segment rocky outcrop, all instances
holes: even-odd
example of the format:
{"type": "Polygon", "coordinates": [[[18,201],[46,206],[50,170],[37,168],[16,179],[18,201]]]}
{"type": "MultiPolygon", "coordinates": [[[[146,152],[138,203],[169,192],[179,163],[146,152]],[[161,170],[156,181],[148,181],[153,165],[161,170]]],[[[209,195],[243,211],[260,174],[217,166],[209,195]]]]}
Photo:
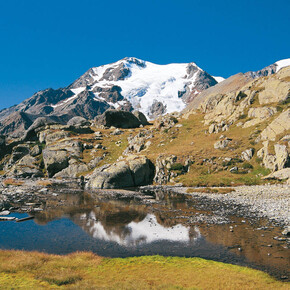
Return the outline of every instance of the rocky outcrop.
{"type": "Polygon", "coordinates": [[[242,152],[241,157],[242,160],[247,161],[251,160],[253,156],[254,152],[254,149],[252,148],[250,148],[242,152]]]}
{"type": "MultiPolygon", "coordinates": [[[[210,133],[226,130],[239,119],[241,124],[245,128],[260,124],[278,112],[278,108],[283,111],[283,105],[287,104],[290,94],[290,85],[288,79],[290,75],[290,67],[282,68],[278,73],[265,77],[261,77],[257,79],[252,79],[251,75],[244,75],[240,74],[232,77],[204,91],[195,98],[185,111],[185,117],[187,117],[197,109],[204,113],[204,124],[209,126],[210,133]],[[265,106],[271,103],[278,106],[265,106]]],[[[261,135],[266,140],[273,140],[277,134],[281,134],[281,130],[275,131],[277,126],[281,127],[283,122],[285,123],[284,128],[288,130],[289,118],[285,121],[286,113],[284,112],[281,118],[284,116],[284,120],[278,120],[261,135]]]]}
{"type": "Polygon", "coordinates": [[[173,113],[171,114],[166,114],[165,116],[161,116],[157,118],[154,122],[154,127],[162,131],[167,130],[175,126],[178,122],[178,117],[180,117],[180,114],[178,113],[173,113]]]}
{"type": "Polygon", "coordinates": [[[39,139],[41,143],[45,143],[48,145],[55,142],[69,137],[70,135],[70,133],[66,131],[62,130],[57,131],[49,130],[45,130],[47,131],[42,131],[40,135],[39,139]]]}
{"type": "Polygon", "coordinates": [[[273,172],[270,174],[262,178],[265,179],[272,179],[285,180],[289,180],[290,178],[290,168],[284,168],[282,169],[281,169],[277,171],[273,172]]]}
{"type": "Polygon", "coordinates": [[[74,178],[78,177],[78,175],[89,170],[89,166],[83,163],[79,163],[77,160],[73,159],[70,159],[69,162],[69,166],[55,174],[54,177],[65,177],[74,178]]]}
{"type": "Polygon", "coordinates": [[[25,144],[21,144],[14,147],[13,147],[10,159],[9,160],[7,166],[6,164],[6,168],[8,168],[15,164],[16,162],[26,155],[28,155],[30,152],[29,146],[25,144]]]}
{"type": "Polygon", "coordinates": [[[26,155],[13,165],[6,173],[7,176],[22,178],[31,177],[42,177],[44,173],[40,170],[39,165],[36,159],[30,155],[26,155]]]}
{"type": "Polygon", "coordinates": [[[263,130],[260,136],[261,140],[268,140],[275,141],[277,135],[281,134],[286,131],[289,130],[290,130],[290,109],[287,109],[287,110],[283,112],[273,121],[263,130]]]}
{"type": "Polygon", "coordinates": [[[84,118],[79,116],[78,116],[71,118],[67,123],[68,126],[80,127],[85,126],[90,126],[90,122],[84,118]]]}
{"type": "Polygon", "coordinates": [[[259,107],[255,108],[250,108],[248,112],[248,117],[252,119],[244,123],[243,128],[245,128],[253,126],[259,124],[267,119],[273,115],[277,113],[277,111],[276,107],[259,107]]]}
{"type": "Polygon", "coordinates": [[[53,151],[65,150],[70,157],[81,157],[82,151],[83,151],[83,147],[82,142],[78,141],[80,140],[68,139],[62,139],[55,143],[50,144],[44,148],[53,151]]]}
{"type": "Polygon", "coordinates": [[[35,147],[34,145],[32,149],[31,147],[30,154],[31,156],[35,157],[42,153],[42,149],[39,145],[35,145],[35,147]]]}
{"type": "Polygon", "coordinates": [[[287,149],[285,145],[275,144],[274,147],[276,158],[276,163],[275,165],[277,170],[280,170],[284,168],[284,167],[288,167],[289,159],[289,155],[287,149]]]}
{"type": "Polygon", "coordinates": [[[113,110],[107,110],[105,113],[95,119],[97,125],[102,125],[106,127],[110,127],[112,126],[118,128],[136,128],[143,124],[141,122],[133,113],[130,112],[113,110]]]}
{"type": "Polygon", "coordinates": [[[42,130],[44,130],[46,126],[51,125],[56,123],[56,122],[48,118],[44,117],[38,117],[29,128],[25,131],[23,139],[25,141],[32,140],[36,140],[38,139],[37,134],[39,132],[42,130]]]}
{"type": "Polygon", "coordinates": [[[222,140],[218,140],[218,141],[214,143],[214,148],[217,149],[224,149],[228,146],[231,141],[231,139],[227,138],[226,138],[222,140]]]}
{"type": "Polygon", "coordinates": [[[151,130],[141,130],[136,136],[132,137],[128,137],[128,146],[123,153],[124,154],[126,155],[134,153],[138,153],[143,150],[148,148],[151,144],[151,142],[147,140],[153,138],[153,135],[151,130]]]}
{"type": "MultiPolygon", "coordinates": [[[[258,95],[259,103],[262,105],[272,103],[276,103],[286,101],[288,97],[289,99],[290,93],[290,83],[286,81],[282,81],[279,79],[272,78],[265,82],[264,83],[264,90],[261,91],[258,95]]],[[[290,67],[289,70],[290,72],[290,67]]]]}
{"type": "Polygon", "coordinates": [[[272,170],[273,171],[281,170],[282,169],[289,166],[289,154],[285,145],[275,144],[274,146],[275,154],[270,154],[268,149],[269,145],[269,141],[265,141],[263,142],[263,146],[257,153],[258,157],[263,159],[263,165],[267,168],[272,170]]]}
{"type": "Polygon", "coordinates": [[[174,182],[174,178],[179,175],[184,173],[189,172],[190,165],[194,162],[193,161],[191,157],[189,157],[185,160],[184,164],[177,162],[177,157],[178,156],[174,155],[167,156],[163,154],[160,154],[156,160],[156,163],[154,181],[158,184],[165,184],[169,182],[174,182]]]}
{"type": "Polygon", "coordinates": [[[151,183],[154,175],[154,167],[150,161],[144,156],[140,156],[132,155],[127,158],[121,161],[108,165],[96,169],[91,176],[87,184],[87,188],[122,188],[146,185],[151,183]]]}

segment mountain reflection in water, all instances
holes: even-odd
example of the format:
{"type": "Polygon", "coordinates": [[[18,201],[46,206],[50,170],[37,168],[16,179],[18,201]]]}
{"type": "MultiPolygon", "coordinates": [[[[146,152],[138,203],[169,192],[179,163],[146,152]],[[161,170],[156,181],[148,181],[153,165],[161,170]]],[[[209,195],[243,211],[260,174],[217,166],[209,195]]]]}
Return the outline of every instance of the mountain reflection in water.
{"type": "MultiPolygon", "coordinates": [[[[182,225],[178,224],[174,226],[170,227],[165,227],[158,223],[155,215],[151,214],[147,214],[145,218],[141,221],[137,222],[133,221],[126,225],[121,228],[108,228],[104,226],[102,222],[97,220],[94,212],[93,211],[88,214],[83,214],[80,218],[87,221],[86,226],[84,230],[89,231],[90,235],[97,239],[108,241],[115,242],[123,246],[134,246],[157,241],[164,240],[176,242],[188,242],[193,239],[190,236],[190,227],[186,227],[182,225]]],[[[201,236],[199,231],[197,227],[195,227],[195,234],[194,240],[201,236]]]]}
{"type": "MultiPolygon", "coordinates": [[[[239,217],[234,214],[237,207],[233,204],[233,209],[228,215],[223,214],[232,209],[228,206],[201,198],[162,192],[155,195],[156,202],[143,203],[134,198],[128,199],[109,199],[99,194],[83,192],[72,194],[64,191],[45,199],[42,205],[43,210],[34,213],[35,219],[21,223],[9,222],[0,222],[0,249],[36,250],[56,254],[66,254],[78,251],[91,251],[101,256],[114,257],[121,257],[151,255],[198,257],[236,264],[249,266],[268,271],[278,277],[283,276],[289,276],[289,247],[286,239],[282,240],[272,239],[281,233],[282,229],[273,225],[270,221],[253,218],[249,219],[239,217]]],[[[18,201],[11,205],[20,208],[25,201],[18,201]]],[[[22,213],[14,213],[10,215],[20,218],[27,217],[22,213]]]]}

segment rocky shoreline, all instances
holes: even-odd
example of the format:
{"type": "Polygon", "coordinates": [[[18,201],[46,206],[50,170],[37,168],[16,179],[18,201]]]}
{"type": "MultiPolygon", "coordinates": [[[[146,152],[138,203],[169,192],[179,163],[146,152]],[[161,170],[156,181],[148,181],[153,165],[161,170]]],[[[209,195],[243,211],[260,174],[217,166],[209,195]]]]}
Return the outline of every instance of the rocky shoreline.
{"type": "MultiPolygon", "coordinates": [[[[285,184],[280,184],[278,185],[264,185],[246,186],[242,186],[234,187],[232,192],[224,194],[208,193],[202,193],[198,192],[194,193],[189,193],[192,195],[204,196],[210,199],[218,200],[224,203],[233,203],[242,205],[247,206],[250,211],[246,215],[262,218],[266,218],[273,222],[286,227],[290,225],[290,186],[285,184]]],[[[186,192],[188,188],[179,187],[181,188],[174,189],[178,192],[189,194],[188,192],[186,192]]]]}
{"type": "MultiPolygon", "coordinates": [[[[87,191],[93,195],[100,196],[109,199],[134,198],[143,201],[143,203],[150,203],[159,202],[155,192],[169,192],[203,198],[207,199],[206,204],[210,204],[210,200],[221,203],[225,205],[235,205],[235,213],[228,211],[226,215],[235,214],[243,217],[265,218],[269,219],[273,223],[286,228],[290,226],[290,186],[286,184],[280,184],[272,185],[239,186],[230,188],[226,187],[228,193],[216,193],[214,188],[208,188],[206,192],[202,192],[204,188],[194,188],[178,186],[155,185],[149,186],[143,186],[138,188],[122,189],[93,190],[87,191]],[[236,207],[237,204],[241,207],[236,207]]],[[[14,180],[14,184],[4,184],[4,179],[0,179],[0,210],[9,210],[10,202],[29,203],[38,205],[53,196],[57,196],[60,192],[73,193],[83,192],[85,186],[82,180],[76,179],[59,180],[59,179],[36,179],[18,179],[14,180]]],[[[35,206],[33,210],[38,209],[35,206]]]]}

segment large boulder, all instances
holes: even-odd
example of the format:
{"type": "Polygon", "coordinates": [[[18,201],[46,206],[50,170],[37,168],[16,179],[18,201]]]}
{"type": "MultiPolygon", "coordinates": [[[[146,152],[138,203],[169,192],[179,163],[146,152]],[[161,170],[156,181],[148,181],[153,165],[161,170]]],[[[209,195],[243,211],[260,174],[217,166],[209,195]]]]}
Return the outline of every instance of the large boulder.
{"type": "Polygon", "coordinates": [[[78,116],[76,116],[69,120],[67,123],[68,130],[72,131],[79,134],[88,134],[93,133],[93,131],[90,127],[91,123],[86,119],[82,117],[78,116]]]}
{"type": "Polygon", "coordinates": [[[107,127],[111,127],[112,126],[118,128],[136,128],[143,124],[141,122],[132,112],[113,110],[108,110],[99,116],[97,116],[95,120],[97,125],[102,125],[107,127]]]}
{"type": "Polygon", "coordinates": [[[90,122],[84,118],[79,116],[75,116],[77,117],[74,117],[67,122],[67,125],[70,126],[79,127],[86,126],[90,126],[90,122]]]}
{"type": "Polygon", "coordinates": [[[143,156],[132,155],[124,160],[115,163],[110,165],[106,165],[102,167],[95,170],[91,176],[89,181],[87,184],[87,188],[121,188],[132,187],[150,184],[152,182],[154,174],[154,167],[150,160],[143,156]]]}
{"type": "Polygon", "coordinates": [[[69,166],[55,174],[54,177],[65,177],[74,178],[78,177],[79,174],[85,172],[89,170],[89,168],[86,164],[82,163],[80,163],[76,160],[75,159],[71,159],[70,161],[69,159],[69,166]]]}
{"type": "Polygon", "coordinates": [[[257,157],[261,158],[263,159],[263,163],[265,167],[274,171],[280,170],[284,168],[289,166],[289,155],[287,149],[285,145],[276,144],[274,145],[275,155],[269,153],[269,148],[268,150],[269,145],[269,141],[265,141],[263,142],[263,146],[257,153],[257,157]]]}
{"type": "Polygon", "coordinates": [[[248,161],[252,159],[254,153],[254,149],[252,148],[250,148],[246,150],[241,153],[241,159],[245,161],[248,161]]]}
{"type": "Polygon", "coordinates": [[[289,96],[290,87],[290,83],[286,81],[281,81],[280,79],[276,79],[272,78],[265,82],[265,89],[260,92],[258,96],[259,102],[261,104],[267,104],[277,102],[282,102],[286,100],[289,96]]]}
{"type": "MultiPolygon", "coordinates": [[[[45,134],[43,138],[44,138],[44,142],[47,144],[53,143],[59,140],[64,139],[70,136],[70,133],[67,131],[59,130],[61,131],[57,131],[47,132],[47,134],[45,134]]],[[[41,131],[44,132],[46,131],[41,131]]]]}
{"type": "Polygon", "coordinates": [[[243,128],[247,128],[258,124],[264,121],[276,113],[277,113],[277,109],[274,107],[259,107],[255,108],[250,108],[248,112],[248,117],[251,118],[250,120],[246,122],[243,126],[243,128]]]}
{"type": "Polygon", "coordinates": [[[229,139],[225,139],[223,140],[218,140],[218,141],[214,143],[214,148],[217,149],[222,149],[226,148],[229,144],[231,140],[229,139]]]}
{"type": "Polygon", "coordinates": [[[69,164],[68,159],[69,161],[68,155],[66,150],[56,150],[44,149],[43,152],[43,158],[45,166],[46,169],[49,177],[53,176],[58,172],[62,170],[67,167],[68,167],[69,164]]]}
{"type": "Polygon", "coordinates": [[[72,139],[62,139],[57,142],[49,144],[46,147],[46,149],[56,151],[63,150],[67,151],[67,154],[71,157],[80,157],[82,153],[83,149],[83,146],[81,141],[72,139]]]}

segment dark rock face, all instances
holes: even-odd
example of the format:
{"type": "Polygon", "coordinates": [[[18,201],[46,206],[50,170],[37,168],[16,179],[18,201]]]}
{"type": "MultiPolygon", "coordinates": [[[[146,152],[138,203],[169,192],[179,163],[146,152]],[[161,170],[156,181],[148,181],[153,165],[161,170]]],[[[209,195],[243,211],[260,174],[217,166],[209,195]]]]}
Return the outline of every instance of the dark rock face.
{"type": "Polygon", "coordinates": [[[217,81],[210,75],[207,72],[198,70],[197,68],[193,66],[190,70],[188,67],[188,72],[190,77],[194,74],[196,74],[195,78],[197,80],[192,89],[193,90],[188,89],[188,87],[185,87],[184,91],[180,92],[179,91],[179,95],[185,103],[189,103],[196,95],[210,87],[217,85],[217,81]]]}
{"type": "Polygon", "coordinates": [[[6,140],[5,136],[1,136],[0,134],[0,158],[4,156],[6,152],[6,140]]]}
{"type": "Polygon", "coordinates": [[[22,103],[21,110],[34,115],[38,115],[39,114],[39,110],[43,108],[48,106],[51,107],[50,105],[54,105],[61,101],[71,97],[72,95],[73,97],[73,93],[71,90],[65,89],[59,89],[55,90],[50,88],[45,90],[37,92],[37,93],[33,95],[33,96],[22,103]]]}
{"type": "Polygon", "coordinates": [[[103,101],[95,100],[95,97],[92,91],[84,91],[79,94],[77,99],[71,100],[71,102],[68,102],[55,108],[54,113],[54,114],[58,116],[65,115],[67,116],[67,121],[73,117],[75,116],[79,116],[83,117],[87,119],[92,119],[96,116],[103,113],[105,111],[110,108],[109,104],[103,101]]]}
{"type": "Polygon", "coordinates": [[[26,129],[32,124],[32,121],[26,113],[22,112],[15,112],[10,115],[4,120],[1,121],[0,126],[0,134],[9,135],[7,134],[12,134],[12,132],[15,137],[21,136],[26,129]]]}
{"type": "Polygon", "coordinates": [[[119,65],[115,67],[111,67],[107,69],[106,70],[101,79],[101,81],[104,80],[110,81],[123,80],[128,76],[129,76],[130,72],[129,68],[125,67],[126,66],[122,63],[119,64],[119,65]]]}
{"type": "Polygon", "coordinates": [[[115,103],[124,99],[122,95],[121,94],[121,89],[119,86],[115,86],[115,85],[111,87],[104,87],[106,88],[98,87],[96,86],[92,91],[98,93],[98,96],[105,99],[107,102],[111,102],[115,103]]]}
{"type": "Polygon", "coordinates": [[[139,127],[142,123],[140,121],[135,115],[130,112],[113,110],[109,110],[102,114],[103,115],[97,117],[95,122],[99,125],[103,125],[107,127],[109,127],[113,126],[117,128],[135,128],[139,127]]]}
{"type": "Polygon", "coordinates": [[[71,85],[67,88],[72,89],[80,87],[85,87],[94,82],[94,78],[92,78],[96,75],[93,69],[91,68],[79,78],[71,84],[71,85]]]}

